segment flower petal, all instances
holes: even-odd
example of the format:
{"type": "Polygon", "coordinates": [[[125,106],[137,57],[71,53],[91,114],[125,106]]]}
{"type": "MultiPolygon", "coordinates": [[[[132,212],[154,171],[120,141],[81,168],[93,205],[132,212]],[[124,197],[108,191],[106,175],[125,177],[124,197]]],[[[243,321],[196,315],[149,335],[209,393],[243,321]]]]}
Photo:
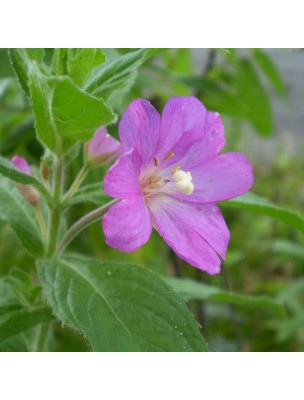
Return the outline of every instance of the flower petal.
{"type": "Polygon", "coordinates": [[[168,196],[156,196],[149,205],[151,210],[156,228],[169,246],[183,259],[192,265],[211,274],[215,274],[220,272],[221,258],[225,259],[230,236],[229,231],[218,207],[212,204],[198,204],[190,203],[171,198],[168,196]]]}
{"type": "Polygon", "coordinates": [[[250,190],[253,184],[254,179],[252,166],[244,154],[231,152],[220,155],[208,160],[200,165],[193,168],[186,169],[191,172],[194,191],[192,195],[186,197],[182,195],[177,197],[191,202],[208,203],[214,203],[227,200],[243,194],[250,190]]]}
{"type": "Polygon", "coordinates": [[[131,103],[123,115],[119,124],[119,134],[124,150],[129,150],[134,147],[142,157],[144,161],[151,159],[151,161],[156,154],[156,148],[159,140],[160,132],[160,115],[148,101],[140,99],[137,99],[131,103]]]}
{"type": "Polygon", "coordinates": [[[205,132],[204,136],[200,142],[196,143],[190,147],[188,151],[180,161],[181,167],[186,170],[190,170],[196,166],[200,165],[207,160],[216,156],[224,148],[225,144],[225,131],[220,114],[213,112],[208,112],[207,114],[205,132]]]}
{"type": "Polygon", "coordinates": [[[187,151],[189,147],[197,141],[202,140],[205,132],[206,118],[207,112],[205,107],[196,97],[172,97],[167,103],[162,113],[161,130],[161,136],[158,148],[158,155],[161,160],[169,154],[172,150],[175,154],[174,158],[170,162],[170,164],[174,163],[176,160],[180,160],[187,151]]]}
{"type": "Polygon", "coordinates": [[[103,218],[103,227],[106,238],[106,243],[110,246],[124,252],[131,252],[136,250],[147,242],[152,232],[152,223],[150,214],[145,204],[142,196],[134,196],[134,197],[123,200],[111,207],[103,218]]]}
{"type": "Polygon", "coordinates": [[[110,196],[116,198],[120,198],[131,197],[135,195],[141,195],[141,189],[139,183],[139,176],[142,164],[142,159],[135,150],[130,150],[122,155],[116,162],[109,170],[104,179],[104,192],[110,196]]]}

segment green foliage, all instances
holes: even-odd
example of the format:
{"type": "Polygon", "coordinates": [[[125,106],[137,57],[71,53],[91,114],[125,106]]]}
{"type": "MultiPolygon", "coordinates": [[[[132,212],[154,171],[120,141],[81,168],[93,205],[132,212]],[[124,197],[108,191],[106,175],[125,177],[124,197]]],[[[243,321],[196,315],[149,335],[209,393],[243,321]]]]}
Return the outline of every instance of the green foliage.
{"type": "MultiPolygon", "coordinates": [[[[36,128],[39,140],[52,151],[59,155],[64,153],[77,142],[89,140],[99,126],[106,125],[114,120],[115,116],[102,99],[95,98],[83,91],[74,84],[69,77],[55,76],[47,76],[41,62],[41,54],[29,52],[24,49],[15,49],[10,51],[12,63],[16,71],[22,86],[30,98],[36,122],[36,128]]],[[[53,69],[60,72],[62,68],[62,52],[55,52],[54,58],[53,69]]]]}
{"type": "Polygon", "coordinates": [[[65,259],[38,261],[38,272],[43,285],[49,303],[60,320],[69,326],[83,333],[89,341],[95,351],[206,351],[207,349],[199,333],[197,324],[195,323],[185,305],[156,275],[142,268],[127,264],[102,263],[83,258],[71,257],[65,259]]]}
{"type": "Polygon", "coordinates": [[[37,295],[40,291],[40,287],[33,284],[30,276],[23,271],[15,268],[11,272],[7,277],[0,279],[0,351],[39,351],[44,349],[30,347],[39,345],[35,341],[43,329],[47,328],[49,323],[52,321],[52,316],[49,310],[38,300],[37,295]]]}
{"type": "Polygon", "coordinates": [[[281,96],[286,97],[286,94],[287,95],[285,86],[283,82],[280,74],[276,66],[266,52],[261,49],[252,49],[253,52],[255,61],[256,61],[261,69],[265,74],[274,88],[281,96]]]}
{"type": "Polygon", "coordinates": [[[68,68],[69,74],[72,79],[78,86],[82,86],[87,76],[90,74],[91,70],[105,62],[106,58],[102,50],[103,49],[87,49],[68,49],[68,56],[69,59],[68,64],[68,68]]]}
{"type": "Polygon", "coordinates": [[[147,59],[166,49],[139,49],[123,55],[119,55],[112,60],[105,63],[93,70],[91,75],[84,85],[85,90],[97,97],[101,97],[107,99],[108,104],[113,105],[120,101],[121,99],[131,87],[133,85],[138,73],[140,67],[147,59]]]}
{"type": "Polygon", "coordinates": [[[214,286],[196,282],[195,280],[186,279],[166,278],[165,280],[173,289],[177,293],[186,300],[207,300],[211,302],[227,303],[229,304],[242,306],[250,308],[269,310],[279,315],[284,315],[284,307],[276,301],[264,296],[252,296],[229,292],[214,286]]]}
{"type": "Polygon", "coordinates": [[[92,138],[95,131],[101,126],[112,122],[115,116],[105,104],[103,100],[95,98],[87,94],[74,85],[69,78],[46,78],[39,74],[31,76],[30,86],[33,109],[36,121],[36,127],[39,138],[50,150],[58,154],[64,153],[76,143],[79,141],[86,141],[92,138]]]}
{"type": "Polygon", "coordinates": [[[16,233],[22,244],[30,254],[36,257],[40,257],[43,253],[43,246],[38,226],[35,217],[33,206],[26,202],[18,191],[11,182],[4,179],[0,181],[0,220],[9,222],[16,233]]]}
{"type": "MultiPolygon", "coordinates": [[[[71,200],[62,206],[62,199],[82,166],[82,142],[90,139],[99,126],[114,123],[115,113],[121,114],[132,100],[139,97],[148,99],[160,110],[171,95],[194,95],[203,100],[207,107],[223,114],[227,123],[229,150],[244,151],[240,134],[249,122],[261,136],[271,135],[274,125],[270,102],[269,85],[282,97],[286,97],[286,89],[278,69],[265,49],[210,49],[207,55],[190,49],[60,49],[12,49],[8,58],[6,50],[0,50],[0,153],[0,172],[5,178],[0,177],[0,275],[0,351],[88,351],[88,343],[96,351],[207,351],[193,314],[200,324],[212,350],[296,351],[304,349],[303,267],[304,217],[292,209],[303,209],[302,177],[303,163],[277,157],[273,165],[256,164],[255,169],[255,190],[273,202],[251,193],[221,204],[232,238],[222,274],[210,277],[192,268],[173,254],[155,232],[149,242],[136,252],[123,255],[105,245],[100,223],[91,226],[70,245],[78,252],[101,260],[112,259],[110,263],[85,258],[71,257],[45,259],[43,228],[38,222],[34,208],[26,202],[10,179],[20,184],[33,185],[42,195],[40,204],[49,238],[53,234],[55,246],[74,222],[110,200],[102,191],[102,178],[108,167],[90,171],[83,186],[76,189],[71,200]],[[15,153],[26,157],[36,172],[42,157],[50,169],[49,181],[42,180],[40,174],[29,176],[14,168],[9,161],[15,153]],[[59,155],[64,164],[60,176],[53,168],[58,164],[53,153],[59,155]],[[33,257],[38,260],[39,277],[35,269],[33,257]],[[157,272],[157,276],[147,269],[133,264],[140,264],[157,272]],[[290,209],[275,204],[289,204],[290,209]],[[58,192],[56,182],[62,182],[58,192]],[[276,224],[277,219],[287,224],[276,224]],[[52,310],[46,308],[47,300],[52,310]],[[157,63],[151,59],[157,55],[157,63]],[[44,287],[44,298],[40,281],[44,287]],[[123,258],[125,264],[118,263],[123,258]]],[[[117,138],[117,124],[112,124],[108,130],[117,138]]]]}
{"type": "Polygon", "coordinates": [[[229,207],[234,207],[243,209],[272,217],[278,220],[282,221],[304,233],[304,217],[298,213],[294,211],[280,207],[257,195],[250,192],[246,194],[233,199],[226,202],[220,203],[223,205],[229,207]]]}
{"type": "Polygon", "coordinates": [[[16,182],[24,184],[29,184],[37,188],[37,190],[41,192],[46,198],[49,202],[50,200],[50,196],[44,185],[37,179],[34,176],[26,174],[22,172],[13,166],[10,161],[0,156],[0,174],[16,182]]]}

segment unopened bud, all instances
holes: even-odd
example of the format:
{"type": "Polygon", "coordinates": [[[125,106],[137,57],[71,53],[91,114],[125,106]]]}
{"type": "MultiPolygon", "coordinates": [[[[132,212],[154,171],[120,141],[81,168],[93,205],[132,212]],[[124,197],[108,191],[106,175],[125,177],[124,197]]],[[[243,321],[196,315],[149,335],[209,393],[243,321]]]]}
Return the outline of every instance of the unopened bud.
{"type": "Polygon", "coordinates": [[[48,181],[50,174],[50,170],[47,164],[42,160],[40,164],[40,169],[41,175],[45,181],[48,181]]]}
{"type": "Polygon", "coordinates": [[[93,138],[85,144],[84,151],[84,157],[85,163],[91,167],[95,166],[99,166],[114,160],[120,156],[122,152],[121,144],[111,136],[107,132],[106,128],[100,128],[95,134],[93,138]]]}
{"type": "MultiPolygon", "coordinates": [[[[30,185],[18,183],[16,183],[16,186],[28,202],[35,206],[39,203],[40,196],[36,189],[35,189],[30,185]]],[[[12,162],[13,166],[18,169],[22,172],[28,175],[32,175],[32,172],[26,160],[22,157],[18,156],[14,156],[11,162],[12,162]]]]}

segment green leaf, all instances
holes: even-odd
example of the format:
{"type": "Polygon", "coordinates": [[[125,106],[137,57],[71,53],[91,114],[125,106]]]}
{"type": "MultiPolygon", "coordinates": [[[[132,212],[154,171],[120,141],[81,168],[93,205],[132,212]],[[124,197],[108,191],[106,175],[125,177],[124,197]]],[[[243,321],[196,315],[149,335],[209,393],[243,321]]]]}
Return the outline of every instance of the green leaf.
{"type": "Polygon", "coordinates": [[[50,150],[60,155],[66,151],[79,141],[86,141],[91,139],[96,129],[113,121],[115,117],[109,107],[107,107],[102,99],[98,99],[84,92],[71,81],[71,79],[65,76],[46,76],[41,65],[37,61],[37,56],[34,60],[26,49],[13,49],[11,52],[11,58],[20,81],[26,92],[31,99],[34,114],[36,122],[36,128],[39,140],[50,150]]]}
{"type": "Polygon", "coordinates": [[[48,191],[47,190],[43,184],[37,179],[34,176],[23,173],[12,165],[11,162],[1,156],[0,157],[0,174],[16,182],[24,184],[28,184],[33,186],[50,202],[51,202],[51,198],[48,191]]]}
{"type": "Polygon", "coordinates": [[[207,351],[206,346],[199,332],[197,323],[193,319],[186,306],[160,278],[143,268],[127,264],[106,263],[77,257],[70,257],[65,259],[38,261],[37,265],[39,276],[43,284],[47,299],[56,315],[62,322],[84,334],[91,344],[95,351],[207,351]]]}
{"type": "Polygon", "coordinates": [[[250,192],[246,194],[225,202],[222,202],[221,205],[229,207],[239,208],[265,215],[272,217],[278,220],[282,221],[291,226],[297,229],[304,234],[304,217],[298,213],[294,211],[278,206],[272,203],[266,199],[259,196],[250,192]]]}
{"type": "Polygon", "coordinates": [[[54,51],[52,62],[52,71],[54,75],[62,75],[66,74],[67,54],[67,49],[65,48],[55,48],[54,51]]]}
{"type": "Polygon", "coordinates": [[[29,310],[25,309],[15,310],[10,310],[6,309],[2,311],[0,306],[0,342],[8,339],[22,332],[24,332],[40,324],[52,321],[52,317],[49,310],[40,308],[29,310]]]}
{"type": "Polygon", "coordinates": [[[286,89],[280,74],[276,66],[266,52],[261,49],[257,48],[256,49],[252,49],[255,61],[257,62],[259,66],[265,74],[275,89],[282,97],[286,97],[287,93],[286,94],[286,89]]]}
{"type": "Polygon", "coordinates": [[[97,48],[83,48],[81,49],[69,49],[69,59],[68,68],[69,74],[71,78],[78,86],[82,86],[87,76],[88,76],[92,69],[104,63],[106,58],[101,49],[97,48]]]}
{"type": "Polygon", "coordinates": [[[43,245],[41,239],[41,235],[35,218],[34,207],[25,201],[21,195],[11,182],[1,178],[0,183],[0,220],[9,222],[19,238],[22,244],[32,256],[40,257],[43,253],[43,245]]]}
{"type": "Polygon", "coordinates": [[[66,77],[54,78],[46,78],[38,73],[31,76],[30,86],[33,109],[36,121],[36,130],[41,141],[52,151],[58,154],[65,152],[79,141],[86,141],[92,138],[95,131],[101,126],[106,125],[114,120],[115,116],[102,99],[97,99],[82,91],[66,77]]]}
{"type": "Polygon", "coordinates": [[[166,49],[139,49],[117,57],[110,61],[104,63],[99,67],[95,68],[90,76],[84,85],[85,90],[91,93],[95,96],[104,98],[108,100],[107,103],[112,105],[118,102],[121,98],[132,86],[137,76],[140,66],[149,58],[166,49]]]}
{"type": "Polygon", "coordinates": [[[285,311],[284,307],[279,303],[272,299],[264,296],[252,296],[234,293],[229,292],[217,287],[208,285],[189,279],[165,278],[165,282],[169,284],[177,294],[181,296],[186,300],[207,300],[213,302],[225,303],[242,306],[256,308],[263,308],[276,313],[279,315],[284,315],[285,311]]]}
{"type": "Polygon", "coordinates": [[[3,278],[5,282],[8,282],[11,286],[16,296],[24,305],[28,306],[34,304],[34,303],[41,291],[41,286],[33,284],[32,279],[26,272],[20,269],[15,267],[16,268],[11,269],[9,274],[3,278]]]}
{"type": "Polygon", "coordinates": [[[18,77],[20,83],[23,89],[29,97],[30,96],[29,83],[30,79],[31,65],[37,65],[37,62],[41,64],[44,54],[44,49],[28,49],[16,48],[14,49],[10,49],[9,54],[10,59],[13,67],[18,77]]]}

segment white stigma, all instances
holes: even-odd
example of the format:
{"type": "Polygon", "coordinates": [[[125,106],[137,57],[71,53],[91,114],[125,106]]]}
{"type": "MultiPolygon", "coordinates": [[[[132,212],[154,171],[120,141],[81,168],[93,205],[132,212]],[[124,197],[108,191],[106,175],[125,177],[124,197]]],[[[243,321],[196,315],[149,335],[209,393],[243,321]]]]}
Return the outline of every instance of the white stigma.
{"type": "Polygon", "coordinates": [[[173,178],[176,183],[176,187],[178,191],[186,195],[188,195],[192,194],[194,190],[194,186],[192,182],[192,176],[190,172],[186,172],[182,170],[178,170],[173,174],[173,178]]]}

